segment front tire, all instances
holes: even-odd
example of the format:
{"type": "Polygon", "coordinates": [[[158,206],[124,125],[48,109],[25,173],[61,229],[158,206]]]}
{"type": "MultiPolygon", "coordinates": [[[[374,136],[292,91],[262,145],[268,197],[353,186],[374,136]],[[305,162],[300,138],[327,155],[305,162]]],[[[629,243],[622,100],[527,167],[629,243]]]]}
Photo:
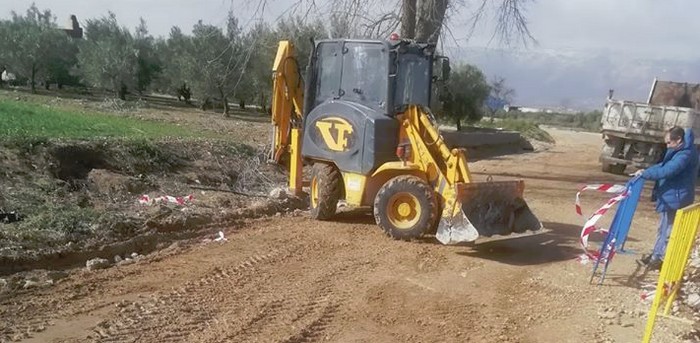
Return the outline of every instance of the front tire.
{"type": "Polygon", "coordinates": [[[432,227],[436,221],[437,213],[434,191],[426,182],[416,176],[408,175],[393,177],[380,188],[375,198],[373,211],[376,222],[388,235],[395,239],[407,240],[421,236],[432,227]]]}

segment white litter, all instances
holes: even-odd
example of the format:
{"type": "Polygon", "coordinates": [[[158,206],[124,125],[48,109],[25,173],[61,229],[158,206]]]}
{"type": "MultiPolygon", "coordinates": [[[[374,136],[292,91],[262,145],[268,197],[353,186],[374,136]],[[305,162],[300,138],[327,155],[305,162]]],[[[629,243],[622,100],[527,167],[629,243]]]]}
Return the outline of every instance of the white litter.
{"type": "Polygon", "coordinates": [[[224,236],[224,235],[223,231],[219,231],[218,236],[214,241],[220,242],[223,241],[228,241],[224,236]]]}

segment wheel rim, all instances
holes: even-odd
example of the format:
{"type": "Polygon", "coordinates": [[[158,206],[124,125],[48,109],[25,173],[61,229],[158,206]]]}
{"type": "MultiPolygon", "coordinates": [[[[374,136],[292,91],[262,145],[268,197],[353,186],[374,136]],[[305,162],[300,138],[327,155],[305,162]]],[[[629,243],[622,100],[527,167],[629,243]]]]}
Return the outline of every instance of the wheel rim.
{"type": "Polygon", "coordinates": [[[311,204],[312,208],[317,208],[318,202],[318,186],[317,177],[313,177],[311,183],[311,204]]]}
{"type": "Polygon", "coordinates": [[[420,218],[422,210],[418,199],[413,195],[409,193],[396,193],[388,200],[386,211],[388,215],[389,222],[396,228],[402,230],[410,230],[417,224],[420,218]]]}

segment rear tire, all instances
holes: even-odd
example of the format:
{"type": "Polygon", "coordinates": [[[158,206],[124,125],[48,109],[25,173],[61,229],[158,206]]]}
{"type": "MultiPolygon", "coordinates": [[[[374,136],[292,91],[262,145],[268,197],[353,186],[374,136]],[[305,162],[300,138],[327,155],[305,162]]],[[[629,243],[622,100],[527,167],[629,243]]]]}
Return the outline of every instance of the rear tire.
{"type": "Polygon", "coordinates": [[[625,168],[626,170],[626,165],[624,164],[616,164],[611,166],[611,173],[620,175],[624,174],[625,168]]]}
{"type": "Polygon", "coordinates": [[[408,175],[393,177],[380,188],[375,198],[373,211],[376,222],[388,235],[395,239],[407,240],[419,237],[432,228],[437,218],[437,208],[435,201],[434,190],[424,181],[416,176],[408,175]]]}
{"type": "Polygon", "coordinates": [[[604,172],[609,173],[620,175],[624,174],[625,168],[626,170],[626,164],[617,164],[603,163],[602,166],[601,170],[604,172]]]}
{"type": "Polygon", "coordinates": [[[601,156],[602,165],[601,169],[603,172],[615,174],[623,174],[626,168],[626,164],[613,163],[604,161],[605,158],[623,158],[623,151],[626,141],[618,137],[613,136],[609,136],[604,142],[601,151],[600,158],[601,156]]]}
{"type": "Polygon", "coordinates": [[[313,165],[312,170],[310,205],[310,214],[313,219],[322,220],[326,220],[330,219],[335,215],[338,202],[341,196],[341,183],[340,172],[332,165],[326,163],[318,162],[313,165]]]}

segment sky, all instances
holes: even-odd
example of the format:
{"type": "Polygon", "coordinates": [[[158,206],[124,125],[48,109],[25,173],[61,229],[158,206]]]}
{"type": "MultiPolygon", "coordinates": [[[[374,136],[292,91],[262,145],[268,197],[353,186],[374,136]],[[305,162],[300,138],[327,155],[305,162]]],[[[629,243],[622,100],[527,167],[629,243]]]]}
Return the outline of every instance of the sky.
{"type": "MultiPolygon", "coordinates": [[[[700,8],[700,2],[687,0],[527,0],[527,16],[532,34],[537,40],[538,45],[532,45],[527,49],[565,51],[606,50],[638,56],[642,58],[685,59],[700,57],[700,50],[694,46],[695,38],[700,30],[700,20],[696,19],[700,8]]],[[[56,16],[60,25],[68,25],[70,15],[74,13],[83,24],[86,19],[106,15],[108,11],[113,11],[122,25],[133,29],[138,25],[140,16],[144,18],[152,34],[166,36],[175,24],[187,32],[200,19],[209,24],[223,25],[227,12],[232,9],[243,26],[250,25],[255,14],[260,12],[258,1],[248,0],[88,0],[0,0],[0,18],[9,18],[11,11],[23,12],[34,2],[41,9],[51,9],[56,16]]],[[[451,30],[456,40],[448,40],[447,44],[498,48],[502,47],[496,42],[490,41],[491,26],[486,24],[476,31],[470,40],[466,40],[472,8],[479,0],[463,0],[464,6],[451,16],[451,30]]],[[[294,10],[289,8],[296,2],[310,3],[312,0],[268,0],[263,12],[266,20],[273,21],[281,15],[294,10]]],[[[383,4],[394,3],[394,1],[368,0],[383,4]]]]}
{"type": "MultiPolygon", "coordinates": [[[[695,19],[700,11],[700,1],[684,0],[523,0],[530,31],[537,43],[504,45],[492,39],[494,11],[489,12],[470,35],[472,13],[482,0],[449,0],[457,5],[449,14],[449,37],[442,40],[444,52],[454,61],[476,64],[488,77],[503,76],[516,92],[517,101],[556,104],[578,100],[578,106],[598,106],[610,88],[616,88],[616,93],[638,100],[648,95],[648,86],[654,78],[695,83],[700,81],[700,49],[694,45],[700,32],[700,20],[695,19]]],[[[51,9],[60,25],[68,27],[70,14],[75,14],[83,27],[87,19],[101,17],[112,11],[121,25],[134,30],[142,17],[146,21],[149,31],[156,36],[167,36],[173,26],[178,26],[187,34],[198,21],[224,28],[228,11],[232,11],[245,30],[261,18],[272,23],[281,17],[290,14],[329,17],[330,0],[58,0],[0,0],[0,19],[10,18],[12,11],[23,13],[33,2],[41,9],[51,9]],[[306,9],[311,2],[317,4],[316,10],[307,13],[306,9]]],[[[402,0],[363,0],[384,11],[402,0]]],[[[491,5],[500,0],[488,0],[491,5]]]]}

